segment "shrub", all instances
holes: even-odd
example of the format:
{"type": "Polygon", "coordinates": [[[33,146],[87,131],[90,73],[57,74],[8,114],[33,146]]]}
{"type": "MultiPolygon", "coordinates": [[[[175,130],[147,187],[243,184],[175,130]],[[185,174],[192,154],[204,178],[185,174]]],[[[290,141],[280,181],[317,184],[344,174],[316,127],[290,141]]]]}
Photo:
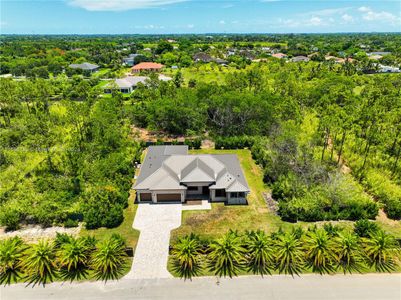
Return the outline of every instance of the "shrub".
{"type": "Polygon", "coordinates": [[[249,148],[249,149],[253,146],[255,139],[255,137],[249,136],[233,136],[231,137],[217,137],[215,140],[215,149],[240,149],[249,148]]]}
{"type": "Polygon", "coordinates": [[[21,212],[18,210],[14,208],[10,207],[4,207],[4,205],[1,209],[0,216],[0,221],[1,225],[6,226],[6,230],[16,230],[19,228],[19,224],[21,219],[21,212]]]}
{"type": "Polygon", "coordinates": [[[64,227],[69,228],[78,227],[78,220],[68,219],[64,222],[64,227]]]}
{"type": "Polygon", "coordinates": [[[376,233],[379,229],[379,227],[377,224],[366,219],[362,219],[357,221],[354,223],[354,233],[361,237],[368,237],[372,234],[376,233]]]}

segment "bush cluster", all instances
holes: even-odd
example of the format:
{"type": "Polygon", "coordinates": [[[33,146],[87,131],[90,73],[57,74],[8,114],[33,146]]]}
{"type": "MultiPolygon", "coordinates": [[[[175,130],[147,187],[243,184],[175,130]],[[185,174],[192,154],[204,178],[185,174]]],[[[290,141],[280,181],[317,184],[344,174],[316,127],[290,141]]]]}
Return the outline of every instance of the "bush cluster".
{"type": "Polygon", "coordinates": [[[121,236],[114,234],[109,238],[99,242],[94,237],[87,237],[75,238],[66,234],[58,234],[55,240],[40,240],[35,244],[26,244],[20,237],[15,237],[0,241],[0,284],[8,284],[22,281],[28,284],[44,284],[57,280],[69,281],[93,278],[106,281],[110,279],[118,279],[122,274],[127,265],[126,242],[121,236]]]}
{"type": "Polygon", "coordinates": [[[392,219],[401,219],[401,187],[393,183],[387,178],[385,174],[377,172],[373,170],[368,170],[365,174],[362,179],[369,192],[373,194],[380,201],[384,204],[384,209],[388,217],[392,219]]]}
{"type": "Polygon", "coordinates": [[[232,136],[230,137],[216,137],[214,141],[215,141],[215,149],[240,149],[249,148],[249,149],[253,146],[255,139],[253,136],[232,136]]]}
{"type": "Polygon", "coordinates": [[[202,240],[197,236],[192,234],[178,239],[172,247],[172,269],[182,278],[189,279],[193,276],[203,275],[205,271],[211,272],[217,276],[227,276],[232,277],[245,272],[263,275],[271,274],[275,272],[293,275],[298,275],[306,271],[322,274],[331,274],[336,272],[351,273],[357,272],[362,273],[373,269],[379,272],[393,272],[400,266],[400,246],[394,238],[381,230],[370,225],[368,220],[356,226],[354,232],[342,229],[331,224],[325,224],[322,228],[312,227],[305,231],[298,227],[289,232],[278,231],[268,235],[262,231],[251,231],[241,235],[237,232],[230,231],[222,237],[209,241],[202,240]]]}

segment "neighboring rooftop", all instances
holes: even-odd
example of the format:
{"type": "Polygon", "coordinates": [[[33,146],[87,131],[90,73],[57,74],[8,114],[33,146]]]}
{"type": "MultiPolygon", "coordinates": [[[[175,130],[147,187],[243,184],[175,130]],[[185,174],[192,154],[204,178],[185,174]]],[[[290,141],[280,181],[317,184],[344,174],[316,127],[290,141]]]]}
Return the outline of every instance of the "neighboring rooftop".
{"type": "Polygon", "coordinates": [[[97,65],[85,62],[86,63],[76,64],[70,64],[69,67],[74,69],[91,70],[95,70],[99,68],[99,66],[97,65]]]}
{"type": "Polygon", "coordinates": [[[158,63],[150,62],[142,62],[132,67],[132,71],[151,70],[159,70],[163,68],[165,66],[163,65],[158,63]]]}

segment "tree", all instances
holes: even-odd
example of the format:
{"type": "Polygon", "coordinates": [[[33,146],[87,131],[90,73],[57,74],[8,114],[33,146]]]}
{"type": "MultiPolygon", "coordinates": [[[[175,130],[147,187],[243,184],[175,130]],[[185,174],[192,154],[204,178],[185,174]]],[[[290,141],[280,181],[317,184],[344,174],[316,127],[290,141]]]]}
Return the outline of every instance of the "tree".
{"type": "Polygon", "coordinates": [[[22,268],[22,264],[24,253],[26,246],[22,240],[18,237],[15,237],[0,241],[0,284],[10,284],[11,282],[15,282],[21,278],[23,272],[22,268]]]}
{"type": "Polygon", "coordinates": [[[275,248],[275,257],[276,267],[280,273],[289,274],[292,276],[300,274],[305,264],[304,259],[302,244],[295,234],[289,233],[279,234],[274,246],[275,248]]]}
{"type": "Polygon", "coordinates": [[[376,271],[383,272],[390,272],[395,270],[400,257],[400,250],[399,246],[393,236],[386,234],[383,230],[378,230],[377,232],[370,235],[369,238],[363,238],[364,249],[367,259],[368,266],[371,268],[373,267],[376,271]]]}
{"type": "Polygon", "coordinates": [[[317,230],[309,232],[305,239],[304,246],[307,266],[311,267],[313,272],[317,272],[320,274],[328,274],[334,272],[334,264],[336,257],[334,250],[334,244],[324,229],[317,229],[317,230]]]}
{"type": "Polygon", "coordinates": [[[343,273],[361,272],[363,269],[363,256],[362,251],[359,240],[357,235],[356,235],[348,231],[344,233],[339,233],[338,237],[335,238],[335,249],[337,262],[337,266],[342,269],[343,273]]]}
{"type": "Polygon", "coordinates": [[[155,54],[159,55],[164,53],[173,51],[174,48],[172,44],[165,40],[160,40],[160,41],[157,46],[155,50],[155,54]]]}
{"type": "Polygon", "coordinates": [[[60,249],[58,252],[58,263],[59,265],[61,278],[72,281],[77,280],[85,279],[87,277],[89,268],[88,264],[90,255],[87,244],[85,239],[82,238],[78,239],[71,237],[68,241],[62,244],[60,249]]]}
{"type": "Polygon", "coordinates": [[[255,274],[259,274],[262,276],[267,274],[271,274],[271,272],[274,268],[274,249],[272,245],[272,240],[262,231],[258,230],[258,231],[247,232],[246,237],[247,260],[247,264],[248,270],[255,274]]]}
{"type": "Polygon", "coordinates": [[[202,268],[200,259],[201,251],[201,245],[197,236],[191,233],[191,235],[180,238],[178,240],[175,244],[172,250],[172,254],[174,265],[174,270],[178,273],[180,277],[186,279],[190,279],[194,276],[198,275],[202,268]]]}
{"type": "Polygon", "coordinates": [[[55,277],[57,273],[56,257],[55,250],[53,242],[46,240],[41,240],[36,244],[32,245],[28,252],[27,256],[23,262],[23,269],[26,274],[26,280],[28,281],[28,285],[33,283],[33,285],[40,284],[44,285],[49,282],[52,282],[55,277]]]}
{"type": "Polygon", "coordinates": [[[127,255],[125,251],[125,246],[120,240],[113,238],[109,238],[98,244],[96,250],[92,254],[91,267],[94,271],[94,275],[96,279],[106,281],[112,279],[117,279],[123,274],[123,270],[126,266],[127,262],[127,255]]]}
{"type": "Polygon", "coordinates": [[[208,262],[209,268],[215,275],[220,276],[228,276],[230,277],[237,276],[239,272],[243,266],[243,257],[245,249],[244,249],[242,244],[240,238],[236,232],[230,231],[221,238],[212,241],[209,247],[210,248],[210,252],[208,256],[208,262]]]}

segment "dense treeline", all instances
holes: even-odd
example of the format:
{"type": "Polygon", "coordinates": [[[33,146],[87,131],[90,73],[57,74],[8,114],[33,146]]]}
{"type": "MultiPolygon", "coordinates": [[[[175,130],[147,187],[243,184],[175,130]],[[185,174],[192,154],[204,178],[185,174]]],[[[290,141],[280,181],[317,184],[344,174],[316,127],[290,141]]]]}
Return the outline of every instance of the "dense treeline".
{"type": "Polygon", "coordinates": [[[99,98],[97,94],[91,91],[90,83],[80,81],[74,87],[74,82],[63,83],[41,80],[17,82],[6,79],[1,80],[0,91],[2,107],[1,113],[3,118],[0,129],[0,151],[2,159],[0,165],[2,185],[0,191],[0,223],[10,229],[17,229],[21,223],[33,223],[48,226],[56,224],[64,224],[68,226],[77,226],[79,221],[84,220],[88,229],[102,226],[113,227],[121,223],[123,216],[123,209],[128,205],[128,195],[134,170],[133,162],[139,160],[141,146],[129,139],[129,129],[124,114],[123,103],[117,99],[109,99],[99,98]],[[83,101],[69,100],[71,94],[81,94],[83,101]],[[63,101],[53,101],[61,96],[63,101]]]}
{"type": "Polygon", "coordinates": [[[108,239],[102,241],[98,241],[92,237],[86,237],[76,238],[72,236],[64,234],[58,234],[54,240],[40,240],[35,244],[26,244],[20,237],[15,237],[0,241],[0,284],[9,284],[22,281],[33,285],[40,284],[44,285],[55,280],[70,281],[92,278],[105,281],[120,278],[128,266],[128,259],[125,240],[121,236],[114,234],[108,239]]]}
{"type": "Polygon", "coordinates": [[[393,236],[388,235],[368,221],[362,220],[355,224],[354,232],[326,223],[321,229],[314,226],[305,231],[298,227],[289,232],[278,231],[269,235],[262,231],[247,231],[244,235],[234,231],[230,231],[220,238],[209,241],[204,240],[193,234],[178,239],[172,246],[172,269],[181,278],[190,279],[194,276],[199,276],[209,272],[217,276],[232,277],[246,272],[263,276],[270,275],[274,272],[282,274],[299,275],[304,272],[312,272],[320,274],[332,274],[337,272],[348,273],[360,273],[372,270],[379,272],[391,272],[400,267],[400,246],[393,236]]]}

